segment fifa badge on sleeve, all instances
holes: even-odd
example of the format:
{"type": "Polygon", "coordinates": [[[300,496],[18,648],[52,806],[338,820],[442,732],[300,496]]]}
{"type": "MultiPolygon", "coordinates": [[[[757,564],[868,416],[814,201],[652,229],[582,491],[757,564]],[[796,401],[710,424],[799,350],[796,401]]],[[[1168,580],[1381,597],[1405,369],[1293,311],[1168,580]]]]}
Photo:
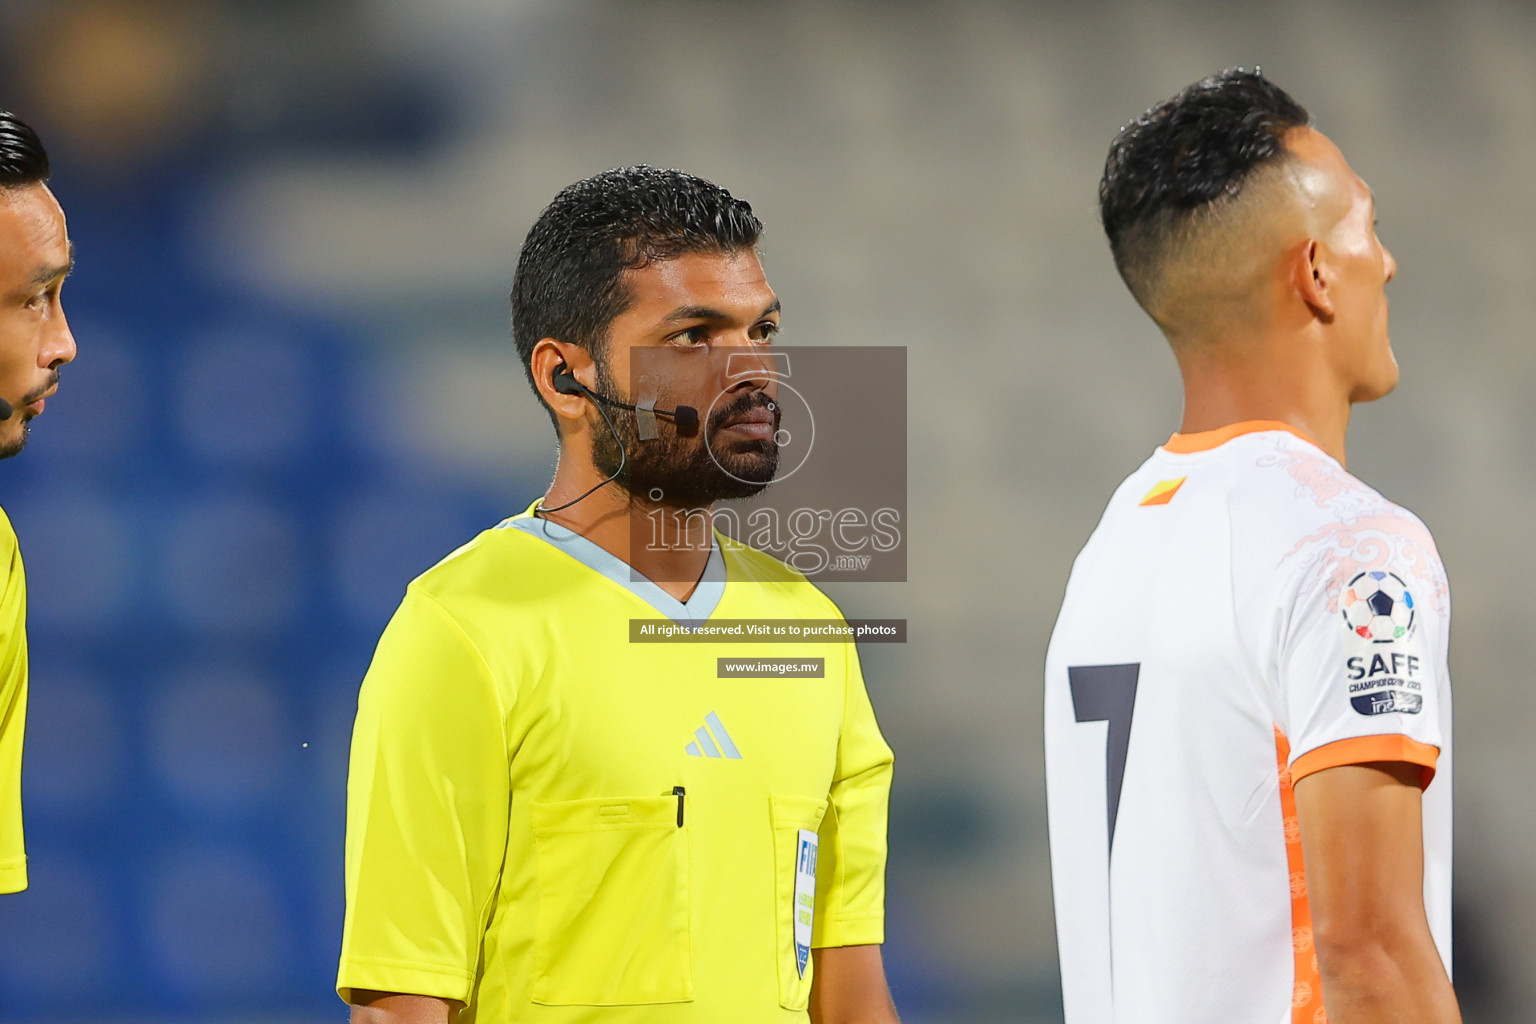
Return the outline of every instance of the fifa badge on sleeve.
{"type": "Polygon", "coordinates": [[[809,958],[812,936],[819,837],[816,832],[800,829],[798,835],[793,906],[794,920],[793,930],[798,974],[803,979],[809,958]]]}

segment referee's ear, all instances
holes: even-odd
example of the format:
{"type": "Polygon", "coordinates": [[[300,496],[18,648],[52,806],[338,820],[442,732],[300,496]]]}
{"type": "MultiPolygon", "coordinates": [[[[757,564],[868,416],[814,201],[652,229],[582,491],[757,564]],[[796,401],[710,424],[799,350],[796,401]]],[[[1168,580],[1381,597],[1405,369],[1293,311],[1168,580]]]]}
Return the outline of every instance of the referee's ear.
{"type": "Polygon", "coordinates": [[[589,352],[582,347],[546,337],[536,343],[530,355],[530,375],[542,403],[553,412],[561,435],[587,420],[589,401],[584,395],[557,392],[553,379],[563,366],[569,369],[576,379],[589,388],[596,388],[596,368],[589,352]]]}

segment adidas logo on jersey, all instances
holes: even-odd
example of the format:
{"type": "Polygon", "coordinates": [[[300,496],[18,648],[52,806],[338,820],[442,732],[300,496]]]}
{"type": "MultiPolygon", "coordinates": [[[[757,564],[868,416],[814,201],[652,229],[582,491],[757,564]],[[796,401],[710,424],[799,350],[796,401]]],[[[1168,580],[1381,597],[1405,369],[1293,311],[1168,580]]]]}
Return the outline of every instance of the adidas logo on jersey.
{"type": "Polygon", "coordinates": [[[717,714],[712,711],[705,718],[706,725],[695,731],[695,740],[688,743],[685,749],[686,755],[697,757],[701,756],[714,758],[741,759],[742,756],[717,714]]]}

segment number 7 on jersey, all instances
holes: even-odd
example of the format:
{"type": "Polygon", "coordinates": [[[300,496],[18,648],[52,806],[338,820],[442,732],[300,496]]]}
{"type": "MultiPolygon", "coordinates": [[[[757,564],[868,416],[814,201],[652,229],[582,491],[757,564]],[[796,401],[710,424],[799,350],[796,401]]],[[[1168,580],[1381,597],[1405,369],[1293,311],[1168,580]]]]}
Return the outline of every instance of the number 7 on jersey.
{"type": "Polygon", "coordinates": [[[1068,673],[1076,721],[1080,723],[1104,721],[1108,724],[1106,743],[1106,799],[1109,848],[1112,852],[1118,808],[1123,784],[1140,664],[1128,664],[1070,667],[1068,673]]]}

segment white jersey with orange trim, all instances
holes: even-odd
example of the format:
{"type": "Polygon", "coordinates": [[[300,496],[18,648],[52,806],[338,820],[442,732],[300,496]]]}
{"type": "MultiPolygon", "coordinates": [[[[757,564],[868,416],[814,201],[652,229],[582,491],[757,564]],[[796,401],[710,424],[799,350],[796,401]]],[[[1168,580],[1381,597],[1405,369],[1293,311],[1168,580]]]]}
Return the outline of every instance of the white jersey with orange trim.
{"type": "Polygon", "coordinates": [[[1339,463],[1282,423],[1258,422],[1173,438],[1120,486],[1074,566],[1046,661],[1045,742],[1054,895],[1067,1024],[1315,1024],[1325,1022],[1291,782],[1331,766],[1384,761],[1411,762],[1423,767],[1424,898],[1433,937],[1449,971],[1451,858],[1450,687],[1447,660],[1449,586],[1430,534],[1418,519],[1349,475],[1339,463]]]}

